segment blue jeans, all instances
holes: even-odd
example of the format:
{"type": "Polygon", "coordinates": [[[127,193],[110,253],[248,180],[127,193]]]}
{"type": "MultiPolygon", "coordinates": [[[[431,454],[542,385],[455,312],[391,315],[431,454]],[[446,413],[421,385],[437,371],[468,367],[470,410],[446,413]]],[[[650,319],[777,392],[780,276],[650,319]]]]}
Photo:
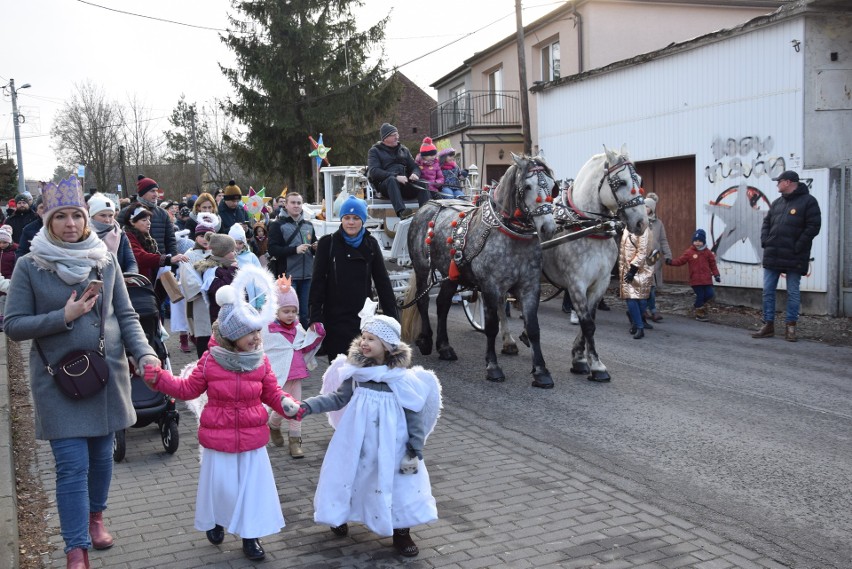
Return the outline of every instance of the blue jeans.
{"type": "Polygon", "coordinates": [[[647,300],[647,310],[652,314],[656,314],[656,286],[652,286],[650,290],[649,296],[647,300]]]}
{"type": "Polygon", "coordinates": [[[311,279],[304,279],[300,280],[295,280],[291,283],[297,295],[299,302],[299,320],[302,327],[306,329],[309,325],[309,298],[311,282],[311,279]]]}
{"type": "Polygon", "coordinates": [[[56,465],[56,501],[59,514],[61,534],[65,543],[65,553],[75,548],[91,549],[91,543],[88,528],[90,512],[95,513],[105,510],[109,491],[113,466],[113,433],[102,437],[58,439],[50,441],[56,465]]]}
{"type": "Polygon", "coordinates": [[[707,302],[714,298],[715,294],[713,285],[696,285],[692,287],[696,295],[696,299],[694,303],[694,308],[700,308],[707,302]]]}
{"type": "Polygon", "coordinates": [[[642,315],[646,309],[647,305],[647,299],[627,299],[626,303],[629,314],[635,328],[640,329],[644,329],[644,323],[642,319],[642,315]]]}
{"type": "MultiPolygon", "coordinates": [[[[777,270],[764,268],[763,299],[763,316],[764,322],[774,322],[775,318],[776,292],[777,284],[782,272],[777,270]]],[[[801,274],[790,272],[786,272],[787,292],[786,317],[785,323],[797,322],[799,313],[801,299],[800,294],[800,286],[801,274]]]]}

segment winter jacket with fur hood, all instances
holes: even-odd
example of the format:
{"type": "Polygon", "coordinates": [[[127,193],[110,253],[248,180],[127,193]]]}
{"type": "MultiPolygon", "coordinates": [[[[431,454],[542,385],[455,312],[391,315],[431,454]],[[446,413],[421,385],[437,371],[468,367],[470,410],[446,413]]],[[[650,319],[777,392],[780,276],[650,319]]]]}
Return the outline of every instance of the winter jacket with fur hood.
{"type": "Polygon", "coordinates": [[[641,236],[637,236],[627,231],[623,232],[619,254],[620,284],[620,297],[626,299],[647,299],[650,294],[650,289],[654,281],[654,268],[645,261],[650,252],[649,243],[651,236],[650,227],[646,229],[641,236]],[[632,283],[624,283],[624,277],[632,265],[638,268],[632,283]]]}
{"type": "MultiPolygon", "coordinates": [[[[209,350],[202,355],[189,377],[183,381],[166,370],[160,371],[154,389],[183,400],[195,399],[206,391],[208,399],[200,416],[198,434],[199,443],[205,448],[228,453],[237,453],[254,450],[265,446],[269,441],[268,414],[263,404],[270,406],[279,414],[284,415],[280,399],[288,394],[279,387],[268,358],[264,355],[261,365],[254,370],[243,372],[227,370],[218,363],[209,350]]],[[[222,340],[215,332],[209,343],[210,348],[218,346],[217,339],[222,340]]],[[[233,346],[221,346],[233,351],[233,346]]],[[[230,344],[225,340],[222,344],[230,344]]]]}

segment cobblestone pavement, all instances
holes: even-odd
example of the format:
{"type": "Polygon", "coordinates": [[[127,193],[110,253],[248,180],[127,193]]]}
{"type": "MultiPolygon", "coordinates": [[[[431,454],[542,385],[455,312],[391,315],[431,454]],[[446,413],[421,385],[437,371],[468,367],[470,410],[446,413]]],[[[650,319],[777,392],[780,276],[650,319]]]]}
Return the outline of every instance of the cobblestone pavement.
{"type": "MultiPolygon", "coordinates": [[[[117,543],[111,550],[90,553],[92,568],[300,567],[305,568],[376,568],[406,566],[421,568],[577,568],[581,567],[628,568],[662,568],[691,567],[704,569],[784,567],[778,563],[634,497],[628,493],[570,469],[569,458],[556,449],[546,457],[526,446],[522,434],[502,431],[497,424],[484,427],[468,420],[449,404],[428,444],[427,460],[441,520],[412,530],[421,552],[418,558],[404,559],[393,552],[390,539],[380,538],[356,524],[345,539],[336,537],[327,528],[312,523],[312,499],[324,451],[332,432],[323,416],[308,416],[302,429],[306,459],[292,460],[284,448],[269,447],[287,524],[280,534],[263,539],[267,559],[259,563],[245,560],[237,536],[228,536],[221,546],[210,545],[203,534],[193,529],[194,502],[199,464],[195,417],[181,405],[180,446],[174,455],[165,454],[155,426],[128,430],[126,459],[115,466],[109,509],[105,516],[117,543]]],[[[50,567],[60,567],[65,563],[54,504],[52,458],[47,444],[39,441],[37,455],[42,482],[51,500],[50,522],[51,542],[50,567]]],[[[175,369],[180,369],[191,357],[179,351],[174,337],[169,343],[175,369]]],[[[305,394],[318,392],[322,366],[305,385],[305,394]]]]}

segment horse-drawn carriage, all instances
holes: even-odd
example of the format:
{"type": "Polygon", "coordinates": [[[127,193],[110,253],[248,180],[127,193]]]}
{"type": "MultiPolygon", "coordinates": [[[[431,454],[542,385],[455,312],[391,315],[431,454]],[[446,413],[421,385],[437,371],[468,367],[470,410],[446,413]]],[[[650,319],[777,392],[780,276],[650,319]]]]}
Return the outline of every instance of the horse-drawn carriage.
{"type": "MultiPolygon", "coordinates": [[[[506,379],[497,362],[494,344],[501,322],[504,330],[504,353],[507,348],[508,326],[502,306],[508,293],[519,302],[525,327],[522,339],[532,349],[533,386],[550,389],[554,384],[541,353],[537,313],[540,297],[542,272],[549,281],[569,292],[580,319],[580,329],[572,348],[572,371],[595,381],[609,381],[609,374],[597,355],[594,340],[596,307],[609,282],[609,274],[617,256],[617,246],[611,238],[618,222],[633,234],[641,234],[647,226],[640,178],[623,148],[620,153],[610,151],[591,157],[571,185],[560,189],[551,170],[541,158],[512,156],[514,162],[495,188],[476,204],[466,200],[431,200],[408,219],[399,220],[388,202],[376,198],[362,167],[324,167],[325,204],[333,204],[344,190],[348,196],[362,194],[368,204],[367,230],[381,243],[386,260],[400,269],[389,271],[398,300],[407,289],[402,332],[426,356],[433,350],[432,329],[427,315],[431,289],[437,284],[438,335],[434,345],[441,359],[457,359],[448,339],[446,320],[453,297],[461,286],[466,316],[473,326],[486,334],[486,379],[499,382],[506,379]],[[581,239],[599,234],[605,239],[581,239]]],[[[340,223],[332,206],[328,219],[313,219],[318,237],[336,230],[340,223]]],[[[418,204],[405,204],[414,210],[418,204]]]]}

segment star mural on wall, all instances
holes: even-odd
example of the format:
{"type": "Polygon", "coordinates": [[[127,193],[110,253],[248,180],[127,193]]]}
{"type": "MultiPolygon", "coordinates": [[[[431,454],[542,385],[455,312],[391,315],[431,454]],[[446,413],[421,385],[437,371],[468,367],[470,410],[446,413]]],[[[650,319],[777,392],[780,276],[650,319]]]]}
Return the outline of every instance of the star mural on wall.
{"type": "MultiPolygon", "coordinates": [[[[719,259],[724,260],[727,252],[738,243],[748,242],[752,249],[758,264],[762,258],[761,235],[762,223],[768,209],[760,209],[758,205],[762,200],[768,207],[769,203],[766,197],[759,189],[750,187],[744,182],[736,188],[730,188],[721,194],[716,201],[705,205],[705,211],[713,217],[717,217],[725,224],[718,238],[713,239],[713,249],[719,259]],[[733,204],[726,204],[721,202],[732,193],[734,194],[733,204]]],[[[711,235],[715,233],[713,229],[713,219],[711,219],[711,235]]]]}

